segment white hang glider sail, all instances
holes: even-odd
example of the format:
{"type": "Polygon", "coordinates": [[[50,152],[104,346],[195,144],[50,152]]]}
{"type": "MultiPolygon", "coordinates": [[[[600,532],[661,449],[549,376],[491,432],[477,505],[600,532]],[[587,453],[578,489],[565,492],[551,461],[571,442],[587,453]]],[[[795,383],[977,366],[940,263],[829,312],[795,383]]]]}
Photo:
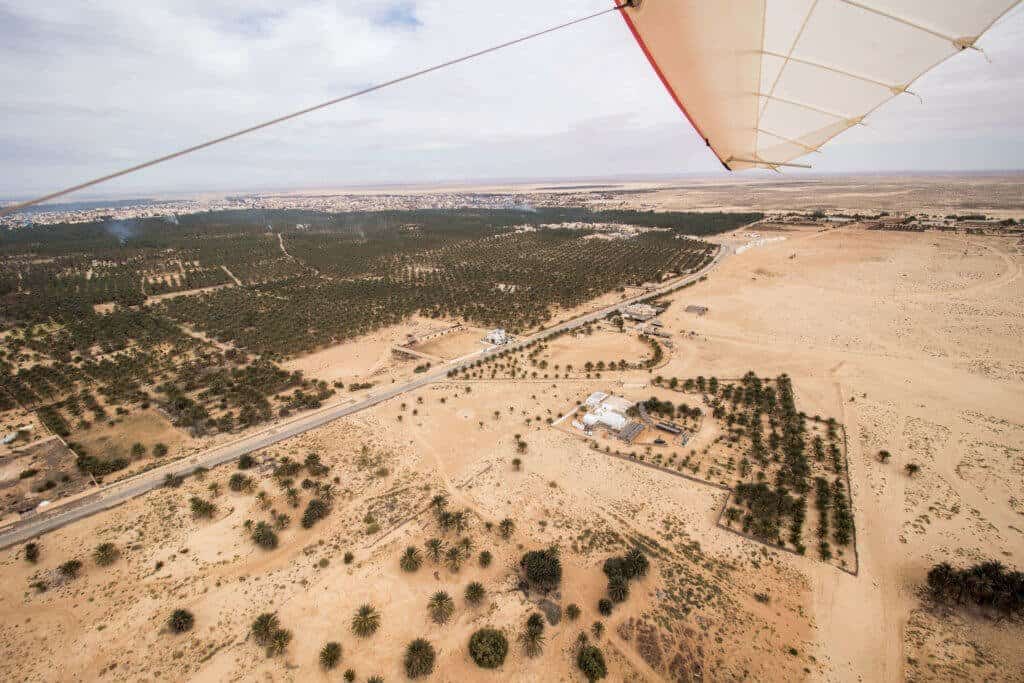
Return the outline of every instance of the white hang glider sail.
{"type": "Polygon", "coordinates": [[[818,149],[831,138],[856,125],[890,99],[906,92],[917,78],[956,53],[974,48],[979,37],[1021,0],[635,0],[621,11],[639,44],[680,109],[722,163],[730,170],[783,167],[818,149]]]}

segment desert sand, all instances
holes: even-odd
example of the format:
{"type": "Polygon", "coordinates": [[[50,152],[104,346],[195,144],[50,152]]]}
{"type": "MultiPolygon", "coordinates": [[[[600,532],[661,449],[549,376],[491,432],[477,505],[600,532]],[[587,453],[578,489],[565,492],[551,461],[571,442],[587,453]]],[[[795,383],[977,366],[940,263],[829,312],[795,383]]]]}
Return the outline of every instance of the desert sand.
{"type": "MultiPolygon", "coordinates": [[[[628,370],[588,379],[447,380],[287,442],[256,458],[321,456],[337,489],[332,512],[310,530],[297,525],[308,492],[294,510],[266,465],[246,471],[271,508],[293,517],[275,550],[263,551],[251,542],[244,522],[268,517],[257,495],[229,490],[230,465],[42,537],[39,563],[27,563],[21,547],[0,552],[0,634],[4,646],[0,674],[4,680],[339,680],[341,670],[405,681],[401,652],[412,638],[427,637],[439,654],[432,680],[579,681],[572,648],[578,634],[603,618],[604,634],[590,639],[604,650],[611,680],[1024,680],[1023,625],[969,612],[951,614],[929,604],[922,589],[927,569],[942,559],[960,565],[991,557],[1018,568],[1024,565],[1024,334],[1021,246],[1008,238],[874,232],[851,226],[837,229],[791,228],[772,233],[785,238],[732,255],[708,280],[674,294],[662,320],[675,342],[658,374],[679,377],[790,374],[801,411],[835,417],[845,425],[859,560],[856,576],[808,556],[779,552],[715,526],[725,491],[605,455],[545,418],[555,419],[591,390],[609,390],[638,399],[651,395],[652,371],[628,370]],[[543,655],[527,658],[516,638],[538,597],[517,589],[519,555],[552,544],[559,545],[566,575],[551,601],[581,606],[581,618],[547,626],[543,655]],[[601,563],[639,541],[650,549],[651,570],[607,619],[595,607],[606,589],[601,563]],[[457,572],[428,560],[413,574],[399,569],[401,551],[435,536],[453,542],[470,536],[473,555],[457,572]],[[474,665],[465,647],[472,630],[487,625],[507,631],[511,650],[502,668],[488,673],[474,665]],[[268,658],[248,633],[253,619],[272,610],[295,635],[283,656],[268,658]],[[470,515],[464,534],[443,534],[428,506],[438,492],[470,515]],[[381,630],[367,639],[352,635],[348,621],[362,603],[372,603],[382,614],[381,630]],[[439,626],[426,613],[427,598],[446,589],[457,603],[453,619],[439,626]],[[342,643],[339,669],[323,673],[316,656],[327,641],[342,643]],[[96,566],[90,551],[104,540],[117,544],[122,557],[108,567],[96,566]],[[192,631],[174,636],[165,623],[177,607],[196,615],[192,631]],[[194,519],[188,510],[191,496],[203,496],[218,505],[212,520],[194,519]],[[489,595],[479,607],[468,606],[461,596],[469,581],[482,581],[489,595]],[[75,557],[85,564],[78,579],[59,578],[55,567],[75,557]],[[506,517],[515,521],[515,532],[505,540],[496,526],[506,517]],[[690,303],[710,308],[702,318],[684,311],[690,303]],[[476,560],[483,549],[495,557],[485,569],[476,560]],[[894,454],[886,465],[876,456],[881,448],[894,454]],[[921,466],[914,477],[903,472],[907,462],[921,466]]],[[[329,350],[293,365],[324,380],[361,378],[382,368],[400,334],[395,330],[364,350],[329,350]]],[[[552,343],[561,364],[604,357],[639,360],[645,348],[635,339],[605,329],[552,343]]],[[[747,238],[739,233],[722,239],[741,245],[747,238]]]]}

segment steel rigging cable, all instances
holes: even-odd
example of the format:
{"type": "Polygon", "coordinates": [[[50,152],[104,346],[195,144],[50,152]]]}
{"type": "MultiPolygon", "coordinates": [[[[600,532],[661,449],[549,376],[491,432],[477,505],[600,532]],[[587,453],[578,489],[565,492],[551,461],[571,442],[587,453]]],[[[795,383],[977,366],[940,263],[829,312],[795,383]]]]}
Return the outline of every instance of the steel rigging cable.
{"type": "Polygon", "coordinates": [[[298,117],[434,72],[583,23],[601,16],[636,5],[636,0],[627,0],[615,6],[533,33],[417,71],[260,123],[168,154],[88,181],[26,201],[0,208],[0,217],[115,179],[195,152],[298,117]]]}

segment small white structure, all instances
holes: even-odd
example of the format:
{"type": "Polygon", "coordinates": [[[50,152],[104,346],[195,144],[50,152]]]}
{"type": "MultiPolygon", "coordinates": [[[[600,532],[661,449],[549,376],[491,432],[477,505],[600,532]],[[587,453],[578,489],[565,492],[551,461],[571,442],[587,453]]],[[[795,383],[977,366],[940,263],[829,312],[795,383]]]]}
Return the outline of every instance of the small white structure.
{"type": "Polygon", "coordinates": [[[496,345],[505,345],[508,341],[508,337],[504,328],[497,328],[487,333],[485,337],[486,342],[496,345]]]}
{"type": "Polygon", "coordinates": [[[624,317],[639,321],[645,321],[649,320],[657,315],[661,312],[659,308],[648,304],[636,303],[625,307],[622,311],[624,317]]]}
{"type": "Polygon", "coordinates": [[[587,407],[592,409],[595,408],[608,398],[608,394],[600,391],[595,391],[586,399],[585,403],[587,407]]]}
{"type": "Polygon", "coordinates": [[[19,432],[15,431],[8,434],[3,437],[0,441],[3,445],[7,445],[12,443],[18,438],[19,432]]]}

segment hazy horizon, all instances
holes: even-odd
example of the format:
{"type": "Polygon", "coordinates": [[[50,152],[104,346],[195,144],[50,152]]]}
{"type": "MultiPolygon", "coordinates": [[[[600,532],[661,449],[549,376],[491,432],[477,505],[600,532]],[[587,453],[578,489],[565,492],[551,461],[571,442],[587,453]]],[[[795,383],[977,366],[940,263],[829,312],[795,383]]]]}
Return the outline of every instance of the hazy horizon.
{"type": "MultiPolygon", "coordinates": [[[[817,180],[833,180],[866,178],[897,179],[1004,177],[1024,176],[1024,169],[1007,169],[944,171],[910,170],[843,172],[805,172],[798,174],[778,174],[771,172],[748,172],[717,175],[710,173],[668,174],[643,174],[565,177],[442,179],[433,181],[350,184],[317,187],[311,186],[273,186],[241,188],[210,188],[193,190],[124,192],[116,193],[98,191],[77,193],[22,210],[26,213],[50,210],[56,207],[91,203],[100,204],[127,203],[143,201],[177,201],[209,195],[214,196],[259,194],[263,195],[286,194],[299,196],[319,194],[360,193],[384,192],[390,190],[422,191],[456,189],[469,192],[476,188],[489,189],[507,189],[510,193],[521,187],[526,188],[544,184],[558,186],[582,183],[636,184],[682,182],[707,183],[721,185],[759,184],[802,183],[817,180]]],[[[0,204],[22,201],[29,197],[25,196],[0,196],[0,204]]]]}

